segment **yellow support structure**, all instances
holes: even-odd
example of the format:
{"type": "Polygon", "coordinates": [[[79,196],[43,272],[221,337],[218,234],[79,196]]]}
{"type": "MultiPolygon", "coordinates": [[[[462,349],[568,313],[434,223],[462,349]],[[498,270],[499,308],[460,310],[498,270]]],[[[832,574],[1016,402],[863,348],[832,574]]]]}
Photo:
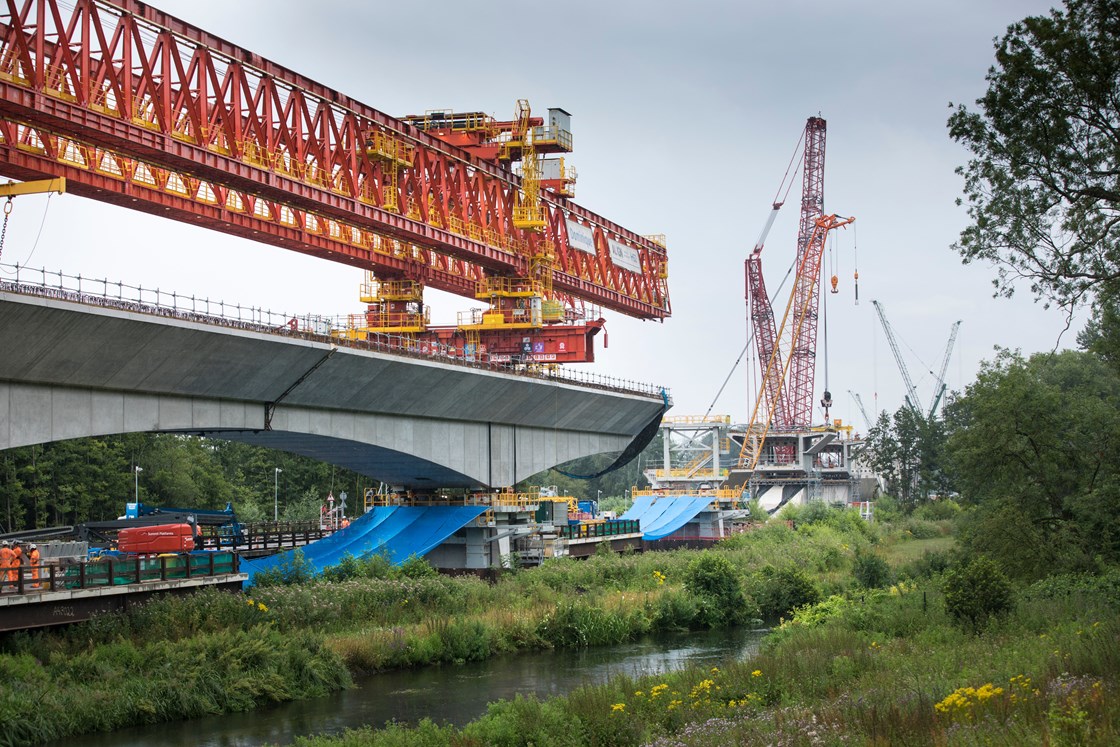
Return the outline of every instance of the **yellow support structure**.
{"type": "Polygon", "coordinates": [[[62,177],[18,183],[10,181],[6,184],[0,186],[0,197],[13,197],[18,195],[52,193],[62,194],[66,192],[66,179],[62,177]]]}

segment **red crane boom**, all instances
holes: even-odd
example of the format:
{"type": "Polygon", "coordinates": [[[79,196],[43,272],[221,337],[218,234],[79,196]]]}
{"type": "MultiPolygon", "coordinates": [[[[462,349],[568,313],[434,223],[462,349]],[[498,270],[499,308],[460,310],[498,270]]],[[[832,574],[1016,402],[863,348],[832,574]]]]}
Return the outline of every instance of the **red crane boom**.
{"type": "Polygon", "coordinates": [[[70,192],[373,271],[381,278],[413,281],[474,299],[486,277],[528,278],[534,258],[550,257],[553,292],[639,318],[660,319],[670,315],[665,247],[574,204],[559,192],[543,193],[544,228],[525,231],[514,223],[523,181],[507,166],[435,137],[412,123],[394,118],[137,0],[8,0],[0,29],[0,174],[23,180],[65,176],[70,192]]]}
{"type": "MultiPolygon", "coordinates": [[[[813,275],[811,279],[798,277],[797,297],[792,300],[794,308],[806,310],[802,324],[788,326],[779,340],[776,330],[773,310],[766,292],[761,263],[763,244],[782,202],[775,202],[767,223],[746,264],[746,286],[750,317],[754,328],[756,349],[762,372],[760,397],[765,398],[765,409],[773,413],[772,427],[780,430],[805,427],[811,424],[819,305],[819,275],[813,275]],[[776,365],[768,365],[777,350],[776,365]],[[788,383],[782,385],[788,368],[788,383]],[[783,362],[786,357],[791,358],[788,367],[783,362]]],[[[795,267],[801,268],[818,222],[823,213],[823,189],[826,121],[818,117],[809,117],[802,139],[803,189],[795,267]]]]}
{"type": "MultiPolygon", "coordinates": [[[[805,309],[805,321],[791,330],[791,336],[783,347],[791,358],[788,383],[785,394],[791,427],[802,428],[812,424],[817,336],[819,312],[819,271],[804,276],[798,275],[794,308],[805,309]]],[[[805,144],[802,197],[796,266],[801,267],[823,213],[826,121],[819,117],[810,117],[807,121],[804,138],[805,144]]]]}

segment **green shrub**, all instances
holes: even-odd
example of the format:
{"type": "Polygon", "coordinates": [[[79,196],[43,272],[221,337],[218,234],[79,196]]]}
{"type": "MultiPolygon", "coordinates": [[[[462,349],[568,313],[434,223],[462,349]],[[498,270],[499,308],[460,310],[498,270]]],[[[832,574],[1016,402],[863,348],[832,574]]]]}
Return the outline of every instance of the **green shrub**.
{"type": "Polygon", "coordinates": [[[560,648],[578,648],[619,643],[630,639],[635,634],[624,614],[608,610],[580,601],[569,601],[561,604],[551,613],[541,620],[536,631],[539,636],[553,646],[560,648]]]}
{"type": "Polygon", "coordinates": [[[902,565],[898,570],[898,577],[904,579],[911,579],[928,578],[943,573],[952,565],[954,557],[952,552],[945,550],[936,550],[932,551],[926,550],[921,556],[902,565]]]}
{"type": "Polygon", "coordinates": [[[409,578],[431,578],[439,575],[437,570],[426,560],[420,556],[410,555],[399,568],[399,571],[402,576],[409,578]]]}
{"type": "Polygon", "coordinates": [[[890,523],[896,521],[902,517],[904,513],[903,509],[899,502],[892,496],[885,494],[880,494],[874,505],[874,514],[876,521],[884,523],[890,523]]]}
{"type": "Polygon", "coordinates": [[[950,499],[942,499],[940,500],[930,501],[919,506],[913,513],[914,518],[929,521],[941,521],[954,519],[961,513],[962,509],[958,503],[950,499]]]}
{"type": "Polygon", "coordinates": [[[647,603],[647,614],[650,619],[653,630],[660,631],[685,631],[691,629],[698,613],[696,601],[691,595],[684,591],[671,590],[659,594],[654,602],[647,603]]]}
{"type": "Polygon", "coordinates": [[[363,563],[359,560],[349,553],[345,553],[336,565],[324,569],[320,574],[320,578],[329,582],[340,582],[356,578],[360,578],[365,576],[363,563]]]}
{"type": "Polygon", "coordinates": [[[1003,572],[990,560],[982,556],[965,565],[950,570],[946,576],[943,587],[946,610],[954,621],[962,628],[978,632],[992,619],[1006,614],[1012,609],[1013,603],[1011,583],[1003,572]]]}
{"type": "Polygon", "coordinates": [[[750,587],[751,595],[758,604],[760,614],[763,619],[772,621],[788,615],[795,609],[804,605],[819,602],[820,593],[806,573],[799,568],[791,566],[776,568],[772,566],[766,566],[752,576],[750,587]]]}
{"type": "Polygon", "coordinates": [[[689,563],[684,580],[684,587],[692,593],[696,604],[696,622],[704,627],[719,628],[743,623],[757,616],[757,608],[749,603],[744,595],[739,573],[724,555],[708,551],[702,553],[689,563]]]}
{"type": "Polygon", "coordinates": [[[884,559],[878,555],[870,552],[857,551],[854,562],[853,573],[854,578],[863,588],[868,589],[882,588],[888,586],[892,580],[892,575],[890,567],[884,559]]]}
{"type": "Polygon", "coordinates": [[[272,568],[253,574],[253,585],[262,587],[271,586],[303,584],[312,580],[315,576],[315,569],[313,564],[307,560],[300,549],[296,549],[290,556],[272,568]]]}
{"type": "Polygon", "coordinates": [[[942,535],[943,533],[940,527],[932,521],[927,521],[915,518],[912,518],[903,524],[903,530],[908,533],[915,539],[931,539],[942,535]]]}

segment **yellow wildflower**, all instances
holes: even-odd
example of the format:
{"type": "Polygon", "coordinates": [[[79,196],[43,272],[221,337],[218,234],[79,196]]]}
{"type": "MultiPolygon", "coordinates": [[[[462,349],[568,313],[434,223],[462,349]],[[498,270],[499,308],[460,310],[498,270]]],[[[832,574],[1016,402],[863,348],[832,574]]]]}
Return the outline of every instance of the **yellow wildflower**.
{"type": "Polygon", "coordinates": [[[753,677],[760,677],[763,675],[762,674],[761,670],[757,669],[751,673],[752,678],[753,677]]]}
{"type": "Polygon", "coordinates": [[[611,706],[612,713],[617,712],[625,712],[626,703],[616,703],[611,706]]]}

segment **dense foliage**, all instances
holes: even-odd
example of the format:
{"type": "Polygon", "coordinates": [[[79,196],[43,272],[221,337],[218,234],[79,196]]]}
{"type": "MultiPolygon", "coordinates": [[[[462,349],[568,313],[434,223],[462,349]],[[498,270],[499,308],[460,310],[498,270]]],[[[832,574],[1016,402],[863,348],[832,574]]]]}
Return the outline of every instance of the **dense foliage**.
{"type": "Polygon", "coordinates": [[[125,503],[134,500],[138,491],[140,501],[155,506],[171,506],[206,509],[222,509],[230,502],[243,522],[272,520],[275,501],[282,520],[317,519],[320,505],[330,491],[337,497],[347,491],[350,507],[361,505],[361,490],[372,483],[370,479],[328,464],[282,452],[229,441],[163,434],[127,434],[116,436],[78,439],[0,451],[0,526],[9,531],[112,519],[124,514],[125,503]],[[139,474],[132,472],[135,465],[143,467],[139,474]]]}
{"type": "Polygon", "coordinates": [[[928,417],[909,406],[904,405],[891,416],[884,412],[869,430],[866,441],[866,461],[871,468],[884,479],[890,492],[908,511],[937,495],[944,495],[951,491],[951,481],[945,467],[944,445],[945,441],[944,423],[935,415],[928,417]]]}
{"type": "Polygon", "coordinates": [[[1062,571],[1092,570],[1100,563],[1120,563],[1120,421],[1120,374],[1093,354],[1071,351],[1054,354],[1037,354],[1028,358],[1003,350],[994,361],[984,363],[974,383],[946,409],[948,449],[962,501],[973,507],[962,528],[962,541],[968,552],[993,556],[1010,574],[1031,579],[1062,571]]]}

